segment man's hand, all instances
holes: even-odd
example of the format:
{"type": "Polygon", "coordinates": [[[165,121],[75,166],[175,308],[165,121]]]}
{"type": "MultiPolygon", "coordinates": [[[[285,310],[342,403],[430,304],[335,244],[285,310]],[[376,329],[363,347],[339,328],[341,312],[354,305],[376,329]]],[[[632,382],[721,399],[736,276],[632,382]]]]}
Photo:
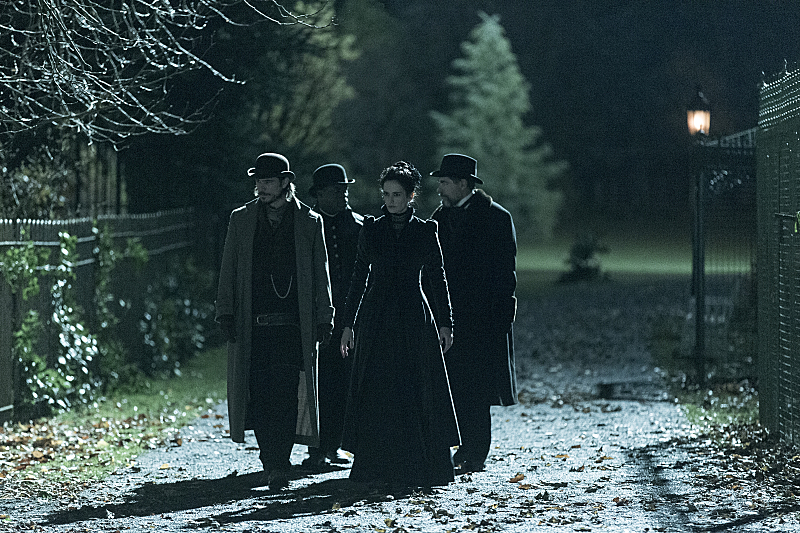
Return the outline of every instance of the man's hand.
{"type": "Polygon", "coordinates": [[[235,326],[234,319],[233,315],[223,315],[219,317],[220,328],[223,334],[226,339],[228,343],[236,343],[236,331],[235,326]]]}
{"type": "Polygon", "coordinates": [[[444,353],[448,351],[452,345],[453,341],[453,337],[451,328],[447,327],[440,327],[439,330],[439,341],[442,348],[442,352],[444,353]]]}
{"type": "Polygon", "coordinates": [[[344,359],[348,356],[348,351],[354,347],[354,337],[353,332],[351,327],[345,327],[343,331],[342,336],[340,342],[340,351],[344,359]]]}
{"type": "Polygon", "coordinates": [[[317,324],[317,342],[322,346],[327,345],[331,338],[332,334],[332,326],[329,324],[317,324]]]}

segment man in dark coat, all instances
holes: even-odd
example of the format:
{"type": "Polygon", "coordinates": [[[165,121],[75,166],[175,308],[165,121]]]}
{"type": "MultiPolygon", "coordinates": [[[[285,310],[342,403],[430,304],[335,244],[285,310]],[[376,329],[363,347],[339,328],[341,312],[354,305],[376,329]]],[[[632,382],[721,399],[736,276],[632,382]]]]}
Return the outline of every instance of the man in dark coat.
{"type": "Polygon", "coordinates": [[[453,346],[446,358],[452,393],[461,434],[462,443],[453,458],[457,474],[481,470],[488,455],[491,441],[491,405],[511,405],[517,402],[516,380],[513,341],[513,326],[516,310],[516,237],[512,216],[483,191],[474,187],[484,182],[477,176],[477,160],[461,154],[449,154],[444,156],[439,169],[430,174],[438,179],[437,191],[441,198],[441,204],[431,216],[439,225],[439,236],[453,311],[453,346]]]}
{"type": "MultiPolygon", "coordinates": [[[[308,193],[317,200],[313,209],[322,215],[335,314],[333,339],[340,339],[343,329],[342,319],[357,252],[358,237],[363,223],[363,217],[352,211],[348,203],[348,186],[355,181],[347,178],[345,169],[337,164],[325,164],[316,169],[312,177],[313,183],[308,193]]],[[[351,358],[342,358],[338,344],[332,342],[320,348],[318,373],[320,446],[308,448],[309,456],[303,463],[304,467],[317,470],[324,466],[326,462],[341,463],[346,461],[339,458],[338,451],[341,441],[351,368],[351,358]]]]}
{"type": "Polygon", "coordinates": [[[228,407],[231,439],[235,442],[244,442],[244,430],[254,430],[269,489],[276,490],[287,487],[293,443],[318,446],[317,385],[317,348],[330,339],[333,317],[322,217],[296,199],[288,160],[280,154],[266,153],[260,155],[248,173],[255,181],[256,199],[233,211],[230,216],[220,271],[216,305],[216,318],[228,340],[228,407]]]}

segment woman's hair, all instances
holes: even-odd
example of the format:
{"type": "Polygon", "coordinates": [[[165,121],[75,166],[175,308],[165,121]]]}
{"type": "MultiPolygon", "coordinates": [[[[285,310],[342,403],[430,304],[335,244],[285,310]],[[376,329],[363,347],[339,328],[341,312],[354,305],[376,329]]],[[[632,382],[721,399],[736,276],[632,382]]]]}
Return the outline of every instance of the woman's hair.
{"type": "Polygon", "coordinates": [[[419,192],[421,185],[422,175],[412,164],[404,161],[399,161],[384,169],[380,174],[379,183],[382,188],[386,181],[393,180],[398,181],[408,195],[419,192]]]}

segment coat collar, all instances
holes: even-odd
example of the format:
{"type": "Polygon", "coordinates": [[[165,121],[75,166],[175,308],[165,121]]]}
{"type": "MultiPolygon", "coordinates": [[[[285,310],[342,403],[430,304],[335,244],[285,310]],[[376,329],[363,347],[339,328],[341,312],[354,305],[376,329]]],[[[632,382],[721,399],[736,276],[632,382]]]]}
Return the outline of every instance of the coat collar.
{"type": "MultiPolygon", "coordinates": [[[[292,207],[297,211],[303,211],[307,214],[312,218],[314,218],[316,214],[314,211],[313,215],[310,207],[303,203],[294,195],[289,201],[289,207],[292,208],[292,207]]],[[[258,198],[256,198],[245,204],[249,214],[250,213],[254,216],[256,216],[258,208],[258,198]]]]}

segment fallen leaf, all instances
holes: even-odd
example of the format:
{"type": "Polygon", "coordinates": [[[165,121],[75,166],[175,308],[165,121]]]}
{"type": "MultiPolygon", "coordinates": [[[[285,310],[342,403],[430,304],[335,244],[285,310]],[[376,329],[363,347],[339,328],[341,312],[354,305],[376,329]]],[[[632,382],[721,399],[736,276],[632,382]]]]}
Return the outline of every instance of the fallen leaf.
{"type": "Polygon", "coordinates": [[[169,464],[167,463],[163,463],[159,468],[160,470],[164,470],[169,469],[171,468],[169,464]]]}
{"type": "Polygon", "coordinates": [[[622,497],[614,497],[612,501],[618,506],[622,506],[626,505],[630,503],[630,500],[626,498],[622,497]]]}
{"type": "Polygon", "coordinates": [[[525,478],[524,474],[518,473],[515,476],[508,480],[511,483],[517,483],[525,478]]]}
{"type": "Polygon", "coordinates": [[[532,488],[531,484],[521,484],[517,486],[523,490],[528,490],[532,488]]]}

